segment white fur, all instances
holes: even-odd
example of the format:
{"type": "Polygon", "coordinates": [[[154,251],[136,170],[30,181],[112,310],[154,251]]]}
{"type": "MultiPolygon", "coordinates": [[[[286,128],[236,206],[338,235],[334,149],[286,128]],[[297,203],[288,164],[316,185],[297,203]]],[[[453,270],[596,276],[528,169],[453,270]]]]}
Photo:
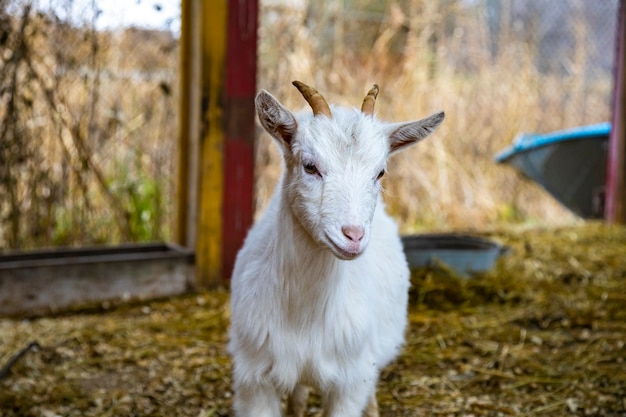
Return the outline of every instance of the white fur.
{"type": "Polygon", "coordinates": [[[375,401],[375,389],[380,370],[398,355],[404,340],[409,272],[395,223],[385,212],[380,196],[379,173],[384,170],[387,157],[391,151],[422,139],[443,121],[443,113],[417,122],[389,125],[356,110],[332,107],[332,119],[304,112],[294,116],[267,92],[261,91],[256,100],[260,121],[282,148],[285,163],[283,175],[265,213],[251,230],[237,258],[232,278],[232,317],[229,348],[234,364],[234,411],[240,417],[277,417],[281,415],[280,402],[282,395],[301,391],[302,384],[312,386],[320,390],[327,415],[333,417],[361,416],[369,401],[375,401]],[[352,239],[341,230],[347,225],[363,231],[362,239],[352,239]],[[318,172],[310,173],[313,164],[318,172]]]}

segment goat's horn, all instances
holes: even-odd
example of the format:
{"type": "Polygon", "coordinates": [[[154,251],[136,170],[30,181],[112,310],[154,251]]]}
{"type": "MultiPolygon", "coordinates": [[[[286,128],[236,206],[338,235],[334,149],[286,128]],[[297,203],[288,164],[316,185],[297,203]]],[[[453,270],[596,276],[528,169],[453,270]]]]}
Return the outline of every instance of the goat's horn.
{"type": "Polygon", "coordinates": [[[315,89],[299,81],[293,81],[293,85],[297,88],[311,107],[313,111],[314,115],[323,114],[330,118],[332,118],[331,112],[328,104],[324,97],[315,89]]]}
{"type": "Polygon", "coordinates": [[[373,115],[375,103],[375,101],[379,92],[379,88],[377,84],[374,85],[369,91],[364,99],[361,109],[362,113],[369,115],[373,115]]]}

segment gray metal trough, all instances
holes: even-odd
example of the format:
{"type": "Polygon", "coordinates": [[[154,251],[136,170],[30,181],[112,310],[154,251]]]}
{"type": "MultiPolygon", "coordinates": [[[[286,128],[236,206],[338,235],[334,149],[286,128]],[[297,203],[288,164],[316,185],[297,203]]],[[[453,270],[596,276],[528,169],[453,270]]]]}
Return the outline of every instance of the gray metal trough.
{"type": "Polygon", "coordinates": [[[474,273],[487,271],[493,268],[498,258],[511,249],[489,239],[474,236],[446,233],[448,234],[429,234],[406,236],[402,238],[407,260],[411,268],[418,268],[434,266],[439,262],[443,263],[453,270],[460,276],[467,277],[474,273]]]}
{"type": "Polygon", "coordinates": [[[192,289],[194,277],[194,252],[172,244],[158,243],[97,248],[58,249],[22,252],[11,252],[0,254],[0,315],[41,314],[61,311],[74,306],[117,300],[141,300],[180,294],[192,289]]]}

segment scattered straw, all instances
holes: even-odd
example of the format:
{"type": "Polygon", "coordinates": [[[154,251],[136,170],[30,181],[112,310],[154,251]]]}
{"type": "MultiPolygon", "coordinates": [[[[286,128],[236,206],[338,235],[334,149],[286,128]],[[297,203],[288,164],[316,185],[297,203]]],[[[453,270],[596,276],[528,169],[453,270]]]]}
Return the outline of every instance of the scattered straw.
{"type": "MultiPolygon", "coordinates": [[[[382,416],[622,416],[626,414],[626,364],[626,228],[596,224],[559,229],[503,230],[487,234],[514,249],[493,271],[469,279],[457,278],[444,269],[414,271],[411,295],[410,326],[403,355],[382,373],[378,394],[382,416]]],[[[0,408],[2,416],[231,416],[230,361],[225,350],[228,316],[228,292],[216,291],[135,305],[35,319],[0,319],[0,367],[33,340],[38,341],[40,348],[27,351],[0,382],[0,408]]],[[[319,398],[312,398],[308,415],[320,415],[319,398]]]]}

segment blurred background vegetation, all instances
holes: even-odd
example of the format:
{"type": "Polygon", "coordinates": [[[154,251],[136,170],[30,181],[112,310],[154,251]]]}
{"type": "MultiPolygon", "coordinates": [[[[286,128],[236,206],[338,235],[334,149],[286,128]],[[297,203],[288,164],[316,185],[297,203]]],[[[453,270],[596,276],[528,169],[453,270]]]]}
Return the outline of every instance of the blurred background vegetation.
{"type": "Polygon", "coordinates": [[[0,0],[0,243],[0,247],[19,248],[78,245],[167,239],[171,235],[173,210],[177,124],[177,90],[178,40],[173,33],[163,30],[145,30],[131,27],[117,30],[97,30],[97,2],[50,1],[45,5],[35,2],[0,0]],[[90,20],[76,19],[80,15],[93,16],[90,20]]]}
{"type": "MultiPolygon", "coordinates": [[[[617,1],[543,0],[260,0],[258,87],[269,90],[294,110],[304,107],[290,80],[299,79],[316,86],[330,101],[356,107],[374,81],[381,87],[376,109],[380,118],[390,121],[416,120],[442,108],[448,114],[445,123],[431,139],[391,159],[384,185],[388,207],[406,233],[428,229],[465,228],[481,229],[509,223],[565,224],[580,221],[537,186],[522,179],[510,168],[494,164],[493,156],[509,145],[518,132],[542,132],[609,120],[617,1]]],[[[0,249],[99,244],[171,239],[175,222],[176,140],[178,132],[178,33],[167,28],[147,29],[137,27],[103,28],[99,25],[99,1],[53,0],[44,1],[0,0],[0,249]]],[[[262,210],[280,173],[280,155],[270,139],[259,130],[257,149],[257,211],[262,210]]],[[[142,7],[159,11],[159,1],[143,1],[142,7]]]]}

